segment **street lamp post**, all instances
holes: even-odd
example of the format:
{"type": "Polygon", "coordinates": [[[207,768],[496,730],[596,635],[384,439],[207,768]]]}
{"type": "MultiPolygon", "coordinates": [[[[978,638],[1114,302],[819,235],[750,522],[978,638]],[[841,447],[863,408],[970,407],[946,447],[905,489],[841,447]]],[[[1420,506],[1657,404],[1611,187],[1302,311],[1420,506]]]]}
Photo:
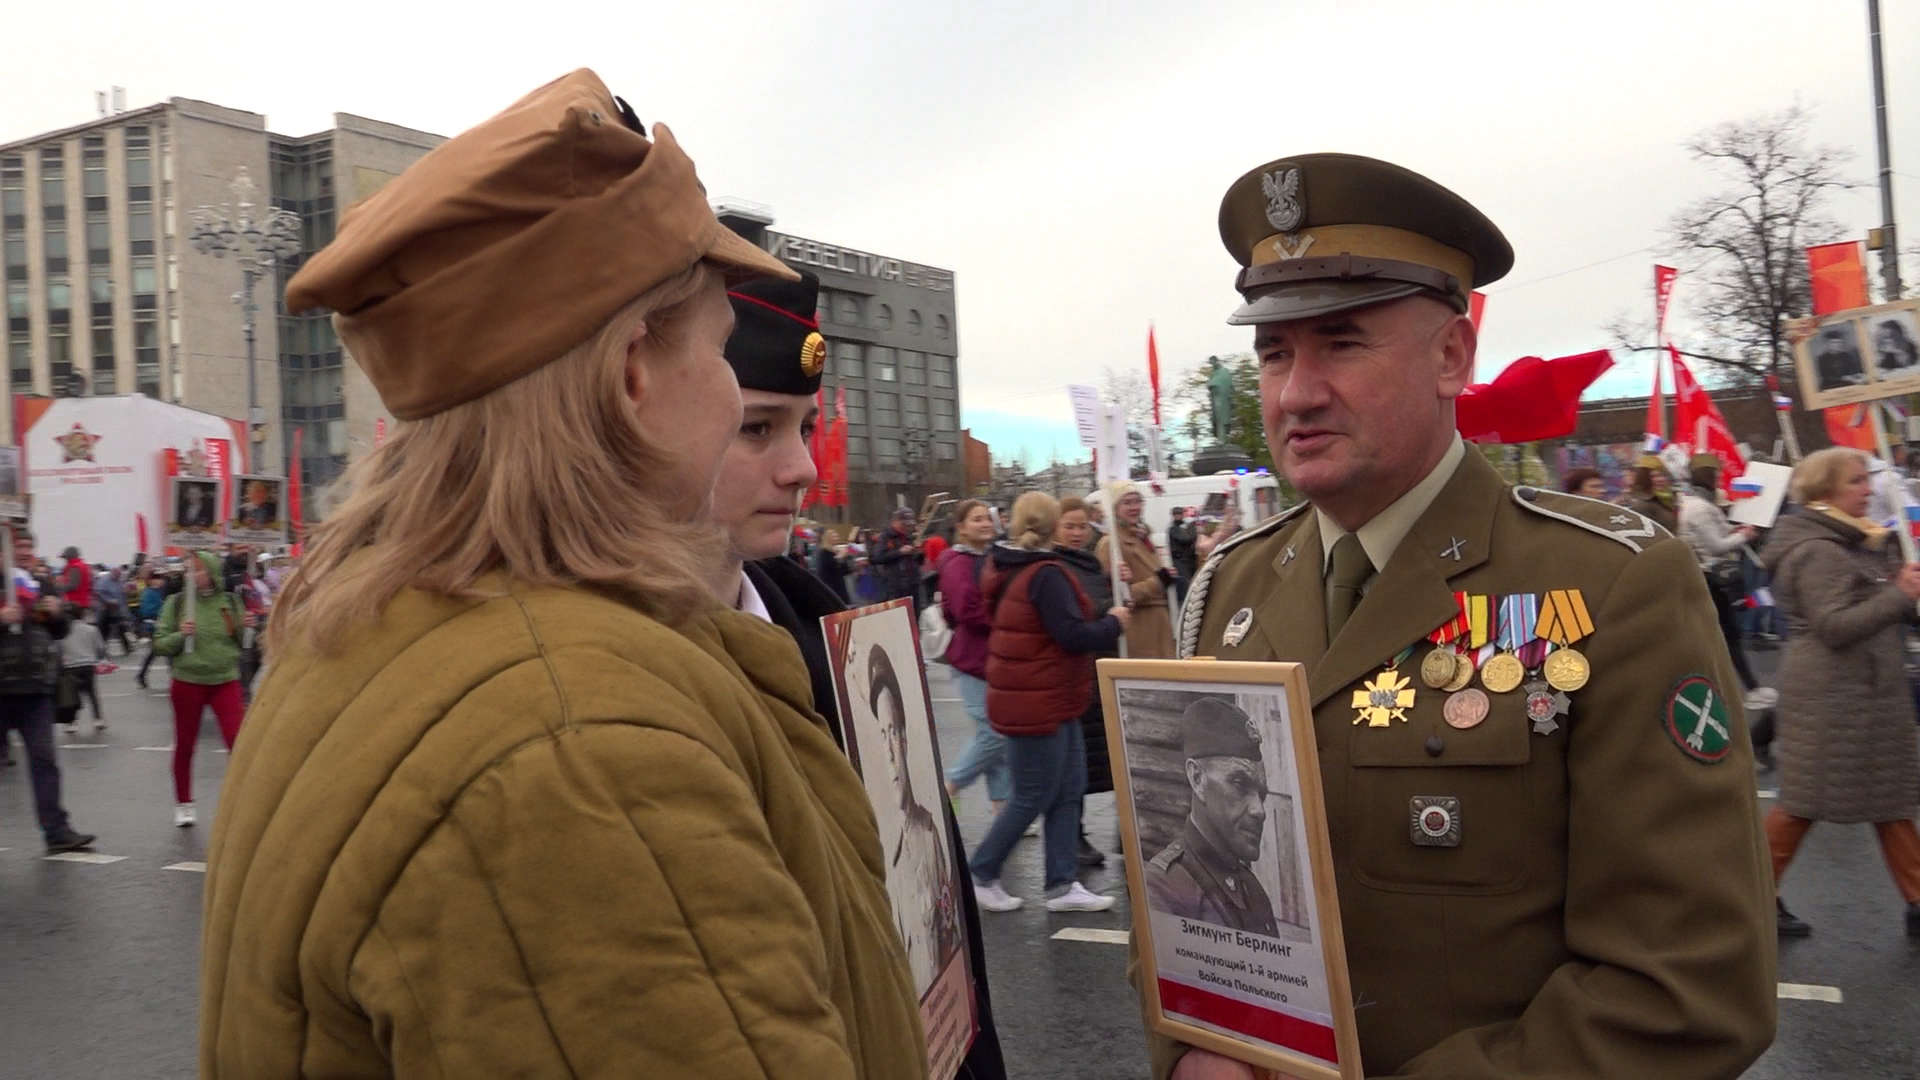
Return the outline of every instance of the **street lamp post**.
{"type": "Polygon", "coordinates": [[[225,206],[200,206],[191,211],[192,229],[189,239],[197,251],[220,259],[231,253],[242,270],[243,288],[233,297],[242,310],[246,353],[247,393],[249,439],[247,466],[250,472],[259,468],[260,448],[264,438],[265,418],[258,402],[257,385],[255,284],[260,278],[273,276],[279,260],[293,256],[300,250],[300,218],[292,212],[255,204],[257,190],[245,167],[240,167],[231,186],[232,202],[225,206]]]}

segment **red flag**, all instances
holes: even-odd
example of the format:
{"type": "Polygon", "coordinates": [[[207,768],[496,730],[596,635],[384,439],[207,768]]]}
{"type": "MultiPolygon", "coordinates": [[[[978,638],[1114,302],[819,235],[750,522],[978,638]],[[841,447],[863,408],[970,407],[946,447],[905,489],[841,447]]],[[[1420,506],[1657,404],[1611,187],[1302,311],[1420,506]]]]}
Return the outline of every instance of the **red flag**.
{"type": "Polygon", "coordinates": [[[1869,301],[1866,273],[1858,240],[1808,247],[1807,254],[1811,281],[1813,312],[1816,316],[1867,305],[1869,301]]]}
{"type": "Polygon", "coordinates": [[[374,444],[377,449],[383,445],[386,434],[387,427],[385,417],[376,418],[374,437],[374,444]]]}
{"type": "Polygon", "coordinates": [[[209,476],[219,481],[217,503],[222,524],[228,518],[230,478],[232,474],[231,461],[232,440],[209,438],[205,443],[209,476]]]}
{"type": "Polygon", "coordinates": [[[1477,334],[1482,324],[1486,301],[1486,294],[1474,290],[1470,293],[1469,310],[1469,320],[1477,334]]]}
{"type": "Polygon", "coordinates": [[[1873,454],[1878,454],[1877,442],[1874,437],[1866,404],[1827,408],[1822,410],[1823,418],[1830,441],[1837,446],[1847,447],[1873,454]]]}
{"type": "Polygon", "coordinates": [[[144,513],[135,513],[136,523],[137,550],[142,553],[150,553],[148,526],[144,513]]]}
{"type": "Polygon", "coordinates": [[[1154,328],[1150,322],[1147,346],[1148,372],[1152,395],[1154,424],[1157,428],[1162,424],[1161,409],[1161,392],[1159,364],[1154,328]]]}
{"type": "Polygon", "coordinates": [[[1675,268],[1659,265],[1655,265],[1656,316],[1656,340],[1665,340],[1664,327],[1672,292],[1678,272],[1675,268]]]}
{"type": "Polygon", "coordinates": [[[825,505],[825,493],[827,468],[826,427],[828,422],[824,414],[824,390],[816,390],[814,407],[815,421],[809,440],[809,453],[816,470],[815,482],[808,491],[803,502],[803,508],[818,505],[825,505]]]}
{"type": "Polygon", "coordinates": [[[301,554],[304,529],[301,505],[302,449],[304,426],[296,425],[293,436],[291,460],[288,476],[288,504],[287,511],[291,529],[292,543],[291,550],[296,559],[301,554]]]}
{"type": "Polygon", "coordinates": [[[1675,436],[1694,441],[1693,453],[1710,453],[1721,459],[1720,482],[1723,489],[1730,490],[1731,481],[1744,473],[1746,461],[1738,449],[1737,441],[1717,406],[1694,378],[1675,347],[1668,345],[1669,353],[1674,370],[1676,394],[1675,436]]]}
{"type": "Polygon", "coordinates": [[[827,454],[831,460],[829,491],[831,499],[830,505],[843,508],[848,506],[850,498],[848,466],[848,429],[849,425],[845,387],[841,386],[836,391],[835,423],[827,454]]]}
{"type": "Polygon", "coordinates": [[[1491,383],[1469,385],[1456,402],[1456,425],[1464,438],[1478,442],[1514,443],[1561,437],[1571,433],[1577,425],[1580,398],[1585,389],[1613,364],[1609,351],[1601,350],[1550,360],[1524,356],[1499,373],[1491,383]]]}

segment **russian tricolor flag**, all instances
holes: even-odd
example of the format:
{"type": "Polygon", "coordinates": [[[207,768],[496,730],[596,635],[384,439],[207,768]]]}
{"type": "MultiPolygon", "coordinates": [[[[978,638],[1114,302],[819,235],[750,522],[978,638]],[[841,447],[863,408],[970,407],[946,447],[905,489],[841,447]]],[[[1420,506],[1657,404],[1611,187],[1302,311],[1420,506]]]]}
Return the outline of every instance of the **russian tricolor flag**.
{"type": "Polygon", "coordinates": [[[1657,433],[1647,433],[1643,445],[1643,453],[1656,454],[1665,448],[1666,440],[1657,433]]]}
{"type": "Polygon", "coordinates": [[[1758,496],[1763,491],[1763,484],[1757,480],[1748,479],[1743,477],[1730,480],[1729,493],[1732,498],[1741,498],[1758,496]]]}
{"type": "Polygon", "coordinates": [[[1792,399],[1785,395],[1776,393],[1772,395],[1772,399],[1775,409],[1782,411],[1791,411],[1793,404],[1792,399]]]}
{"type": "Polygon", "coordinates": [[[1920,505],[1908,503],[1904,508],[1905,519],[1910,534],[1920,540],[1920,505]]]}

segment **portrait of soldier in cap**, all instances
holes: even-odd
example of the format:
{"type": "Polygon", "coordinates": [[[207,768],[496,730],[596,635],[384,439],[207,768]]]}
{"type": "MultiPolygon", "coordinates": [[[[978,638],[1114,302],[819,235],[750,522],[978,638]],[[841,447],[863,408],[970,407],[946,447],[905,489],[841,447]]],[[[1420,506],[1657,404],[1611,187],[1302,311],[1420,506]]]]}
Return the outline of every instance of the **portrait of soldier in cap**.
{"type": "Polygon", "coordinates": [[[1182,836],[1149,859],[1142,873],[1150,905],[1157,911],[1245,931],[1278,936],[1275,908],[1255,872],[1267,823],[1269,798],[1258,729],[1247,713],[1221,696],[1211,695],[1197,698],[1182,714],[1184,772],[1192,797],[1182,836]]]}

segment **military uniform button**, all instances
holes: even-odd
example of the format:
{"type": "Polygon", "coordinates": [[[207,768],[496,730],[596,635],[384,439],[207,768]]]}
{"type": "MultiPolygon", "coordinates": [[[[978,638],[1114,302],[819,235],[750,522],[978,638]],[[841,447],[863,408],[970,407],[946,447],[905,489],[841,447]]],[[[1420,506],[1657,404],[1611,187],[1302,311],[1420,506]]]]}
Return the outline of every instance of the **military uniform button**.
{"type": "Polygon", "coordinates": [[[1428,737],[1425,743],[1425,750],[1430,757],[1440,757],[1444,751],[1444,740],[1438,735],[1428,737]]]}

